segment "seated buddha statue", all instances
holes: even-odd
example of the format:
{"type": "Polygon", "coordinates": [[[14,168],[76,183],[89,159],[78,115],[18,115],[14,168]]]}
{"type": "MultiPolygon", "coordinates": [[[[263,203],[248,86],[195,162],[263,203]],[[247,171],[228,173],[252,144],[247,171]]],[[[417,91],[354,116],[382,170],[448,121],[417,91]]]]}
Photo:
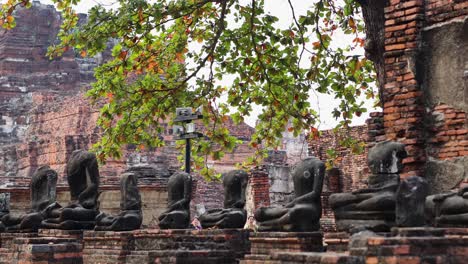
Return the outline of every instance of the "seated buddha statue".
{"type": "Polygon", "coordinates": [[[332,194],[329,198],[329,203],[334,212],[338,230],[343,231],[349,231],[354,228],[361,227],[375,231],[389,231],[390,227],[395,225],[396,192],[399,185],[399,174],[403,168],[402,160],[408,156],[403,143],[384,141],[376,144],[368,153],[368,165],[372,174],[368,179],[368,188],[362,189],[348,193],[342,193],[332,194]]]}
{"type": "Polygon", "coordinates": [[[429,222],[437,226],[448,227],[468,227],[468,182],[462,183],[458,191],[456,191],[428,196],[425,203],[426,217],[429,222]]]}
{"type": "Polygon", "coordinates": [[[185,229],[189,227],[190,221],[190,206],[192,187],[192,177],[187,173],[183,172],[179,172],[173,174],[168,181],[168,206],[166,211],[161,214],[158,218],[159,222],[159,227],[162,229],[185,229]]]}
{"type": "Polygon", "coordinates": [[[258,231],[278,231],[301,232],[310,232],[320,230],[320,220],[322,212],[321,199],[321,195],[325,170],[325,164],[316,158],[311,157],[299,162],[292,170],[291,174],[294,185],[295,197],[291,202],[282,207],[264,207],[257,209],[254,216],[258,226],[258,231]]]}
{"type": "Polygon", "coordinates": [[[33,174],[30,185],[31,203],[31,211],[25,214],[12,214],[12,213],[4,215],[1,219],[2,222],[8,231],[17,230],[29,230],[36,231],[39,229],[44,218],[48,216],[49,209],[54,206],[56,199],[56,193],[57,173],[48,166],[42,166],[33,174]]]}
{"type": "Polygon", "coordinates": [[[223,174],[224,200],[224,209],[213,209],[209,210],[200,216],[199,219],[203,228],[210,228],[214,227],[223,229],[228,228],[243,228],[247,218],[247,213],[244,207],[246,200],[245,192],[246,190],[248,179],[248,175],[245,171],[239,170],[236,170],[223,174]]]}
{"type": "Polygon", "coordinates": [[[96,218],[96,224],[95,231],[128,231],[138,229],[140,228],[143,219],[141,207],[141,199],[137,184],[138,180],[137,174],[127,172],[122,175],[120,180],[121,196],[120,208],[121,210],[120,214],[116,216],[109,215],[105,213],[100,213],[96,218]]]}
{"type": "Polygon", "coordinates": [[[9,194],[5,193],[0,193],[0,233],[5,231],[5,225],[1,222],[1,218],[6,215],[9,214],[9,194]]]}
{"type": "Polygon", "coordinates": [[[98,201],[99,173],[97,160],[95,154],[82,150],[75,150],[67,163],[67,179],[70,190],[71,202],[63,208],[58,204],[50,210],[50,217],[43,221],[42,225],[46,228],[65,229],[70,230],[93,229],[95,225],[95,218],[99,212],[98,207],[98,201]]]}

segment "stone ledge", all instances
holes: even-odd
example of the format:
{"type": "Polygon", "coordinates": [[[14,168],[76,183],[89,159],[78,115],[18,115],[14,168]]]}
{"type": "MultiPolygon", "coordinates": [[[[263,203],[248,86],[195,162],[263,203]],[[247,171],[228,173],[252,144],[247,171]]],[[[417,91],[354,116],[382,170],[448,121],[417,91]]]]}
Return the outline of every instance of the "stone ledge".
{"type": "Polygon", "coordinates": [[[257,232],[250,235],[251,248],[250,255],[269,255],[274,252],[280,251],[297,252],[321,252],[324,250],[323,243],[323,234],[320,232],[257,232]]]}
{"type": "Polygon", "coordinates": [[[185,254],[192,257],[205,254],[208,258],[213,258],[213,262],[208,263],[224,263],[219,261],[229,261],[225,263],[231,263],[235,258],[241,258],[250,251],[249,230],[239,229],[197,230],[171,230],[149,229],[120,232],[106,231],[85,231],[83,237],[84,250],[83,251],[83,258],[86,263],[101,263],[105,260],[114,263],[127,263],[128,259],[133,259],[134,263],[145,263],[158,260],[162,263],[173,263],[172,260],[183,261],[185,254]],[[170,258],[160,254],[167,254],[170,258]]]}
{"type": "Polygon", "coordinates": [[[240,262],[242,264],[255,264],[259,263],[278,264],[284,263],[293,264],[305,263],[326,264],[364,264],[364,257],[350,256],[349,254],[341,253],[329,253],[307,252],[276,252],[269,255],[250,255],[240,262]]]}
{"type": "Polygon", "coordinates": [[[236,257],[234,255],[232,251],[224,250],[194,250],[190,251],[172,250],[153,250],[151,251],[140,251],[134,252],[126,258],[126,263],[131,264],[154,263],[159,263],[163,264],[168,263],[180,263],[203,264],[218,264],[220,263],[231,264],[237,263],[236,257]]]}
{"type": "Polygon", "coordinates": [[[384,237],[366,237],[362,244],[366,244],[366,246],[361,248],[351,248],[349,253],[353,256],[362,256],[366,258],[366,263],[416,263],[414,264],[428,263],[464,264],[468,258],[468,228],[441,228],[419,227],[417,228],[396,228],[392,229],[392,236],[384,237]]]}

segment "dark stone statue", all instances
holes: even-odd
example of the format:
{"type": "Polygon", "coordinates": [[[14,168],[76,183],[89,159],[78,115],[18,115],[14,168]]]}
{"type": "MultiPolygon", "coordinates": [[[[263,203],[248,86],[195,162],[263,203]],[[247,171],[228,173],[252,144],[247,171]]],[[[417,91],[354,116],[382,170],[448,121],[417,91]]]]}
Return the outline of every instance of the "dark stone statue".
{"type": "Polygon", "coordinates": [[[245,171],[239,170],[236,170],[223,174],[224,200],[224,209],[213,209],[208,211],[200,216],[199,219],[203,228],[208,228],[215,227],[223,229],[228,228],[243,228],[247,218],[247,213],[244,208],[246,200],[245,192],[246,190],[248,179],[248,175],[245,171]]]}
{"type": "Polygon", "coordinates": [[[10,195],[9,193],[0,193],[0,218],[9,213],[9,209],[10,195]]]}
{"type": "Polygon", "coordinates": [[[321,199],[321,195],[325,170],[325,164],[316,158],[310,157],[296,164],[291,173],[294,185],[295,197],[292,201],[283,207],[266,207],[260,208],[255,212],[255,216],[258,226],[258,231],[279,231],[306,232],[317,231],[320,227],[320,219],[322,212],[321,199]]]}
{"type": "Polygon", "coordinates": [[[46,218],[51,207],[53,207],[56,200],[56,185],[58,176],[57,173],[48,166],[42,166],[33,174],[30,185],[31,203],[31,211],[25,214],[16,215],[14,214],[8,214],[2,217],[1,220],[8,231],[19,230],[29,230],[36,231],[41,227],[41,223],[45,217],[46,218]]]}
{"type": "Polygon", "coordinates": [[[122,174],[120,183],[121,193],[121,201],[120,205],[121,213],[115,217],[101,212],[96,218],[96,226],[95,230],[100,231],[128,231],[138,229],[140,228],[143,219],[141,207],[141,199],[138,187],[138,178],[136,173],[126,173],[122,174]]]}
{"type": "Polygon", "coordinates": [[[427,181],[420,177],[415,176],[411,176],[403,180],[400,184],[397,191],[396,206],[396,222],[397,226],[404,227],[413,227],[424,226],[425,222],[424,208],[425,200],[427,196],[429,191],[429,187],[427,181]]]}
{"type": "Polygon", "coordinates": [[[95,154],[82,150],[75,150],[72,154],[67,164],[67,180],[69,185],[71,198],[70,204],[62,208],[57,204],[55,208],[51,209],[50,217],[43,222],[43,227],[47,228],[64,229],[70,230],[93,229],[95,225],[95,219],[98,213],[98,201],[99,173],[97,160],[95,154]]]}
{"type": "Polygon", "coordinates": [[[192,186],[192,177],[187,173],[183,172],[179,172],[174,174],[169,178],[168,185],[168,209],[158,217],[160,229],[184,229],[188,228],[190,221],[190,206],[192,186]]]}
{"type": "Polygon", "coordinates": [[[396,192],[399,185],[399,174],[403,168],[402,160],[408,156],[403,143],[386,141],[378,143],[369,151],[368,158],[368,165],[372,173],[368,179],[368,188],[359,190],[349,193],[332,194],[329,199],[329,204],[334,211],[337,227],[341,231],[349,231],[356,228],[365,228],[376,232],[381,231],[389,231],[390,227],[395,225],[396,192]]]}
{"type": "Polygon", "coordinates": [[[426,215],[428,222],[429,222],[437,226],[446,227],[468,227],[468,185],[462,185],[458,191],[456,191],[428,196],[426,199],[426,215]]]}
{"type": "MultiPolygon", "coordinates": [[[[9,193],[0,193],[0,220],[1,220],[2,217],[8,214],[9,214],[9,193]]],[[[4,224],[0,221],[0,232],[1,232],[5,231],[5,227],[4,224]]]]}

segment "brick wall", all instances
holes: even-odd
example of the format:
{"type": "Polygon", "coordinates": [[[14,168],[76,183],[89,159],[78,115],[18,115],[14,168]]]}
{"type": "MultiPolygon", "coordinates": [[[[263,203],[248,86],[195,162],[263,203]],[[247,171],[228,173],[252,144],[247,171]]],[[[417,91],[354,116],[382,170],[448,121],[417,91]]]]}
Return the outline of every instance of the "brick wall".
{"type": "Polygon", "coordinates": [[[420,32],[424,24],[424,2],[419,0],[417,1],[409,1],[391,0],[389,6],[385,8],[385,82],[383,96],[384,110],[384,126],[387,139],[400,141],[404,143],[410,156],[404,161],[406,174],[414,174],[421,175],[423,165],[426,160],[426,155],[424,150],[423,131],[423,117],[425,113],[423,94],[417,80],[416,62],[418,54],[418,43],[420,40],[420,32]]]}
{"type": "Polygon", "coordinates": [[[466,114],[468,107],[468,84],[467,80],[468,64],[468,39],[466,35],[468,12],[468,2],[461,0],[390,0],[385,10],[385,87],[383,95],[385,139],[402,141],[410,155],[404,160],[405,170],[403,177],[414,174],[425,176],[430,182],[434,192],[443,191],[453,187],[453,182],[460,182],[464,176],[464,172],[468,167],[468,124],[466,114]]]}
{"type": "Polygon", "coordinates": [[[258,208],[270,205],[270,185],[269,176],[266,167],[259,167],[252,170],[249,175],[249,180],[247,188],[246,196],[246,209],[249,216],[253,215],[255,210],[258,208]]]}

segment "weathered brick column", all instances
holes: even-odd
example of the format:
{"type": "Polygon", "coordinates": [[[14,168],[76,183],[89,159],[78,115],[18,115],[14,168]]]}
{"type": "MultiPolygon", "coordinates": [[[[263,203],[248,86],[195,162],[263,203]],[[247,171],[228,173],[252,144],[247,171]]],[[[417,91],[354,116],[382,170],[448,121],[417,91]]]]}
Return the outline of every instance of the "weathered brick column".
{"type": "Polygon", "coordinates": [[[424,0],[390,0],[389,6],[385,8],[385,83],[383,95],[385,136],[389,140],[396,140],[405,143],[410,156],[405,160],[405,172],[402,176],[412,174],[423,175],[422,169],[426,158],[424,147],[423,130],[424,103],[423,94],[418,79],[418,74],[416,64],[418,58],[422,27],[424,26],[424,0]]]}
{"type": "Polygon", "coordinates": [[[256,209],[261,207],[270,205],[270,198],[269,193],[270,189],[270,185],[268,173],[264,167],[260,168],[256,168],[252,170],[249,176],[248,190],[247,199],[247,206],[246,206],[249,216],[253,214],[256,209]]]}

